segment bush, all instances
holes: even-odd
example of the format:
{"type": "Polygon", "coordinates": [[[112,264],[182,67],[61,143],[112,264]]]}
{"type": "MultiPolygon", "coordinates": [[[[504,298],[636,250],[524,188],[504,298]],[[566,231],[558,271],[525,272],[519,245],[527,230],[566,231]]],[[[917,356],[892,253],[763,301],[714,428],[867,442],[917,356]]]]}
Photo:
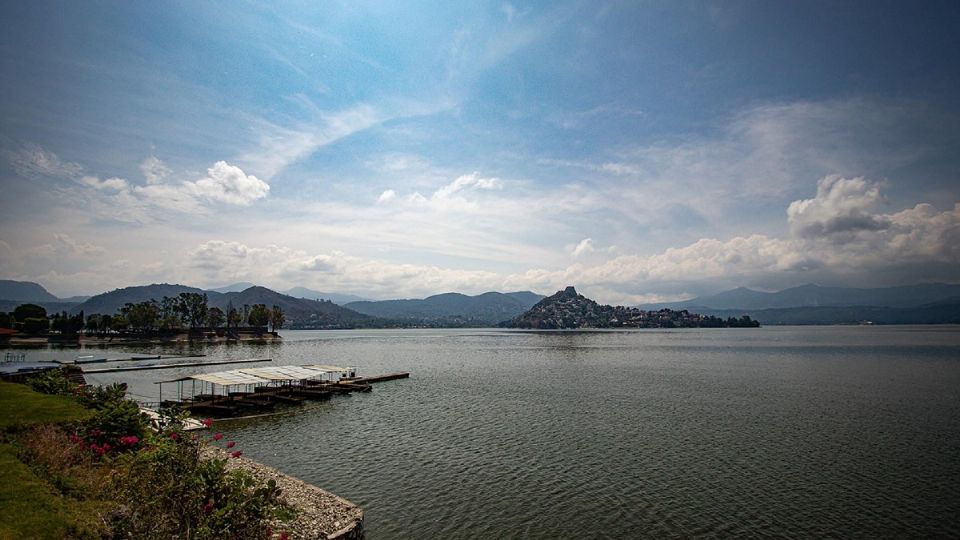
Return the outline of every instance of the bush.
{"type": "Polygon", "coordinates": [[[112,482],[119,505],[111,520],[115,537],[152,538],[266,538],[269,519],[285,515],[285,507],[278,499],[280,491],[273,482],[260,486],[252,477],[241,471],[226,471],[226,459],[202,459],[200,454],[202,442],[174,431],[154,437],[149,448],[121,456],[112,482]]]}
{"type": "Polygon", "coordinates": [[[26,382],[29,387],[35,391],[40,393],[54,395],[71,395],[75,393],[78,385],[74,382],[68,379],[63,369],[51,369],[42,372],[29,378],[26,382]]]}

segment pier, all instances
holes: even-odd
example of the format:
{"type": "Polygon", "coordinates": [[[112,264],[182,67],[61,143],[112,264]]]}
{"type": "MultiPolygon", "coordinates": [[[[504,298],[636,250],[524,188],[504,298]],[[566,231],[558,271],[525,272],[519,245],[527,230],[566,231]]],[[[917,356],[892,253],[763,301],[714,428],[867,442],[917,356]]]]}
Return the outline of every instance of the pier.
{"type": "Polygon", "coordinates": [[[348,395],[354,392],[372,392],[372,384],[409,377],[409,373],[394,373],[369,377],[356,377],[356,369],[325,365],[308,366],[280,366],[245,368],[213,373],[202,373],[167,381],[160,381],[160,405],[180,407],[193,415],[219,418],[252,416],[270,413],[279,407],[297,406],[309,401],[326,400],[335,395],[348,395]],[[177,399],[163,400],[163,384],[177,384],[177,399]]]}

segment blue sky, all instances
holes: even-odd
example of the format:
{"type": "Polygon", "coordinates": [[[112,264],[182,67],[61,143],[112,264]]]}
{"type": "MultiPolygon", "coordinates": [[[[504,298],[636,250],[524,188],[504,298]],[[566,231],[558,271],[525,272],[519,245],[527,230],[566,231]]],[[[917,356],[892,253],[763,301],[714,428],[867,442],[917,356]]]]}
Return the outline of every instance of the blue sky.
{"type": "Polygon", "coordinates": [[[809,282],[869,287],[960,277],[960,120],[959,10],[954,3],[810,2],[669,2],[417,3],[39,2],[5,4],[0,19],[0,182],[0,276],[39,281],[56,294],[89,294],[133,284],[172,281],[207,287],[248,280],[278,289],[301,286],[378,298],[413,297],[442,292],[531,289],[546,294],[569,284],[602,301],[628,303],[683,298],[735,286],[775,289],[809,282]]]}

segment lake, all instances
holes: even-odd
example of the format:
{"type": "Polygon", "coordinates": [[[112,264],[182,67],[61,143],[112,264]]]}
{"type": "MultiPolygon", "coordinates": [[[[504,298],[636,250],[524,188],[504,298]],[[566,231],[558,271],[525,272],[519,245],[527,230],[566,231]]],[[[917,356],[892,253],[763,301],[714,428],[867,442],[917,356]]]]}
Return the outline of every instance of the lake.
{"type": "MultiPolygon", "coordinates": [[[[411,379],[378,384],[371,393],[335,398],[271,418],[218,422],[218,426],[246,455],[329,490],[364,507],[367,538],[503,538],[792,536],[797,537],[956,537],[960,535],[960,333],[957,326],[905,327],[862,326],[567,332],[525,332],[492,330],[284,331],[284,343],[126,349],[122,352],[204,352],[212,359],[270,357],[277,364],[322,363],[357,366],[363,375],[409,370],[411,379]]],[[[198,371],[191,368],[89,377],[92,382],[130,381],[130,392],[156,402],[157,381],[198,371]]],[[[72,359],[76,349],[30,353],[72,359]]],[[[121,350],[113,348],[96,353],[119,356],[121,350]]]]}

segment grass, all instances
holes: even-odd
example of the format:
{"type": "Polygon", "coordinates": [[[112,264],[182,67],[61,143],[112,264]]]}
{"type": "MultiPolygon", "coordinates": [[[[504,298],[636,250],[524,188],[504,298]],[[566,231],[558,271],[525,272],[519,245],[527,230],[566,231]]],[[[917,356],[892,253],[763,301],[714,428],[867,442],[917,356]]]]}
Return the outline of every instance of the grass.
{"type": "Polygon", "coordinates": [[[91,416],[93,412],[66,396],[55,396],[42,394],[35,392],[25,385],[4,382],[0,382],[0,430],[8,432],[17,431],[26,427],[46,423],[57,423],[83,420],[91,416]]]}
{"type": "Polygon", "coordinates": [[[9,444],[0,444],[0,538],[66,538],[68,525],[66,516],[67,510],[62,496],[50,485],[36,476],[29,468],[17,458],[17,448],[9,444]]]}
{"type": "Polygon", "coordinates": [[[18,447],[10,443],[17,433],[32,426],[49,423],[73,422],[88,418],[93,413],[68,397],[47,395],[36,393],[25,385],[0,382],[0,432],[5,433],[7,442],[0,443],[0,539],[15,538],[48,538],[55,539],[76,536],[84,536],[82,522],[90,518],[86,502],[67,499],[46,481],[40,478],[18,458],[18,447]]]}

